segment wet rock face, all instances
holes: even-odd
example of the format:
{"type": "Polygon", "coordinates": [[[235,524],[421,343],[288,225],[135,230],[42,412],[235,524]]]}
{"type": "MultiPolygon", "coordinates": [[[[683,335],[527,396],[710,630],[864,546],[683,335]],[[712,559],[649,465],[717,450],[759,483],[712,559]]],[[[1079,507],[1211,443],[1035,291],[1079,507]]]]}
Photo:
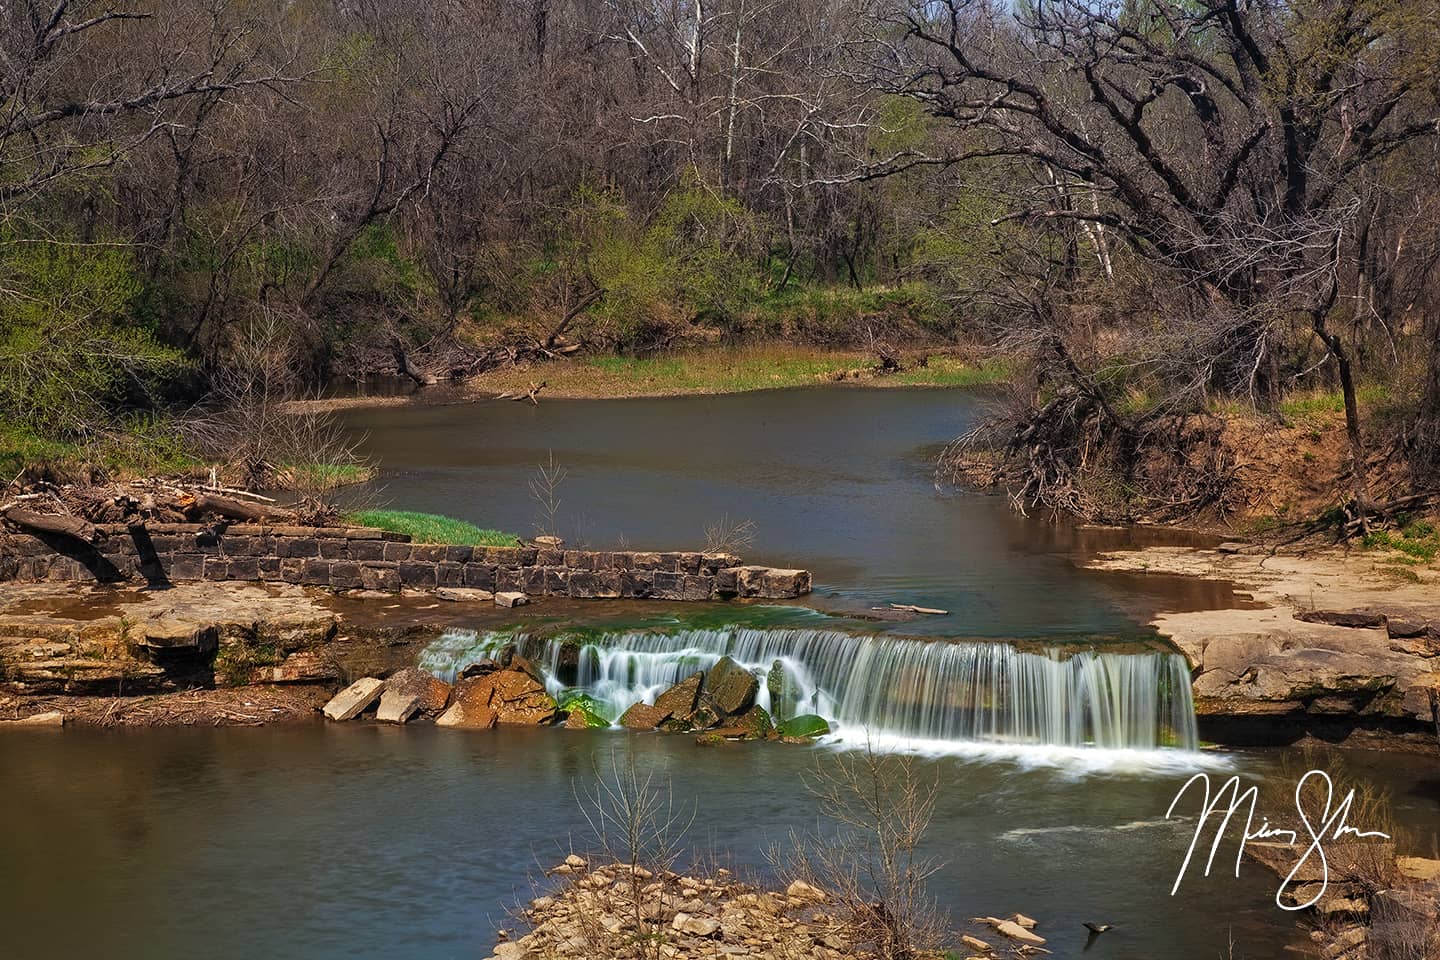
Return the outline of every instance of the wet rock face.
{"type": "Polygon", "coordinates": [[[706,676],[704,686],[706,695],[721,713],[732,715],[741,714],[753,705],[758,691],[758,681],[756,677],[727,655],[718,661],[706,676]]]}

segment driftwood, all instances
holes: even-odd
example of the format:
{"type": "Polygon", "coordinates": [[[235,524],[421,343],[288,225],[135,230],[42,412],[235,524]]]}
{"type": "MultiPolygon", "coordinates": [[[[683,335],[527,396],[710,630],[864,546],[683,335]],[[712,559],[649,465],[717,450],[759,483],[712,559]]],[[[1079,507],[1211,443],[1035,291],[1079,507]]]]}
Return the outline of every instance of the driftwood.
{"type": "Polygon", "coordinates": [[[186,513],[212,513],[230,519],[257,521],[280,519],[293,519],[294,515],[291,511],[264,504],[247,502],[232,498],[208,493],[198,493],[186,513]]]}
{"type": "Polygon", "coordinates": [[[948,615],[948,611],[940,609],[923,607],[911,604],[906,604],[890,603],[892,609],[920,614],[935,615],[948,615]]]}
{"type": "Polygon", "coordinates": [[[497,395],[496,399],[500,399],[516,401],[528,401],[538,406],[537,394],[547,385],[545,381],[538,382],[538,384],[532,381],[527,391],[523,393],[517,393],[505,392],[497,395]]]}
{"type": "Polygon", "coordinates": [[[82,518],[58,514],[45,514],[19,507],[12,506],[3,513],[6,519],[27,530],[70,537],[91,545],[97,543],[101,538],[100,531],[92,524],[82,518]]]}
{"type": "Polygon", "coordinates": [[[420,368],[410,359],[401,340],[397,337],[391,336],[391,344],[398,373],[410,379],[420,386],[434,385],[437,381],[436,377],[427,373],[420,368]]]}

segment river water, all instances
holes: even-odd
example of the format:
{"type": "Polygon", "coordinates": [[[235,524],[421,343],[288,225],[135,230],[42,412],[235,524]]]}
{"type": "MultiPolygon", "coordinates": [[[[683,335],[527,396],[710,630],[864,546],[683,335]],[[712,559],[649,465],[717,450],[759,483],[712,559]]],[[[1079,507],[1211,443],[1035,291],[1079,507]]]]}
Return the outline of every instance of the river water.
{"type": "MultiPolygon", "coordinates": [[[[443,512],[528,534],[536,514],[525,483],[550,455],[569,471],[560,491],[562,534],[596,546],[677,547],[697,542],[720,516],[755,521],[754,560],[814,569],[818,604],[853,614],[894,601],[945,607],[950,614],[909,623],[861,623],[797,609],[717,608],[654,604],[642,629],[608,623],[584,636],[587,652],[563,679],[620,703],[726,651],[760,671],[777,658],[790,664],[802,699],[840,721],[843,742],[811,747],[759,743],[701,749],[689,737],[550,730],[465,731],[356,724],[247,729],[39,732],[0,740],[0,957],[482,958],[542,868],[587,843],[578,797],[618,763],[657,773],[694,817],[691,847],[763,875],[766,847],[818,824],[805,780],[838,764],[863,742],[907,754],[940,791],[926,852],[943,864],[931,892],[955,919],[1020,911],[1038,918],[1056,958],[1081,956],[1086,920],[1116,924],[1085,957],[1195,960],[1277,957],[1299,937],[1293,917],[1274,906],[1275,880],[1254,864],[1217,870],[1169,895],[1195,822],[1163,818],[1174,792],[1196,771],[1282,785],[1318,762],[1389,790],[1407,849],[1426,854],[1440,841],[1440,763],[1424,758],[1351,752],[1317,758],[1294,751],[1223,752],[1190,750],[1188,695],[1167,653],[1136,621],[1145,606],[1236,603],[1225,585],[1092,575],[1074,566],[1076,553],[1131,537],[1018,517],[1000,500],[935,489],[931,465],[939,446],[974,420],[981,402],[964,392],[815,389],[718,398],[387,408],[352,413],[349,421],[382,466],[381,495],[397,507],[443,512]]],[[[537,603],[508,631],[454,630],[425,653],[427,666],[443,674],[488,644],[533,635],[544,660],[548,615],[537,603]]]]}

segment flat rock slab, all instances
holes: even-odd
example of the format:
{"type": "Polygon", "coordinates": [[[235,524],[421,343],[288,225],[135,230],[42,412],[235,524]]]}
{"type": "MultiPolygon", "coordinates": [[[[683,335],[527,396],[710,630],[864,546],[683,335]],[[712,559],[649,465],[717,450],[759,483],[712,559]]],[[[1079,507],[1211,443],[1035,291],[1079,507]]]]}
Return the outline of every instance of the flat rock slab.
{"type": "Polygon", "coordinates": [[[512,608],[518,606],[529,604],[529,599],[527,595],[521,592],[499,592],[494,595],[494,602],[496,606],[504,608],[512,608]]]}
{"type": "Polygon", "coordinates": [[[435,591],[435,595],[438,599],[456,602],[492,602],[495,598],[495,594],[491,591],[475,588],[440,587],[435,591]]]}
{"type": "Polygon", "coordinates": [[[401,724],[408,722],[419,709],[419,696],[392,689],[386,691],[382,694],[375,718],[378,722],[401,724]]]}
{"type": "Polygon", "coordinates": [[[380,679],[368,677],[357,681],[337,694],[323,709],[324,716],[333,721],[347,721],[359,715],[380,697],[384,684],[380,679]]]}

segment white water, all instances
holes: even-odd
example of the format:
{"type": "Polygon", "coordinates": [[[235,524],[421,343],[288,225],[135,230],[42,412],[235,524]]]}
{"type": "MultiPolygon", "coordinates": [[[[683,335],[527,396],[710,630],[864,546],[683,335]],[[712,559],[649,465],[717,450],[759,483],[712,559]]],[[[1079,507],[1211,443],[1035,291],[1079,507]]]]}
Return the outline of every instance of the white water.
{"type": "MultiPolygon", "coordinates": [[[[589,640],[580,649],[572,683],[565,683],[564,637],[548,641],[536,657],[545,668],[553,693],[576,686],[605,705],[615,717],[636,701],[649,701],[672,684],[728,655],[761,678],[758,702],[778,718],[813,712],[833,721],[838,743],[866,742],[888,749],[962,753],[980,745],[1022,749],[1152,751],[1166,745],[1193,752],[1197,741],[1188,667],[1180,655],[1156,651],[1125,653],[1090,650],[1025,652],[1003,642],[944,642],[857,635],[825,630],[729,628],[725,629],[611,633],[589,640]],[[774,703],[765,677],[778,660],[789,682],[784,703],[774,703]]],[[[490,655],[508,642],[533,649],[526,636],[451,630],[424,651],[420,666],[448,680],[466,664],[490,655]]]]}

